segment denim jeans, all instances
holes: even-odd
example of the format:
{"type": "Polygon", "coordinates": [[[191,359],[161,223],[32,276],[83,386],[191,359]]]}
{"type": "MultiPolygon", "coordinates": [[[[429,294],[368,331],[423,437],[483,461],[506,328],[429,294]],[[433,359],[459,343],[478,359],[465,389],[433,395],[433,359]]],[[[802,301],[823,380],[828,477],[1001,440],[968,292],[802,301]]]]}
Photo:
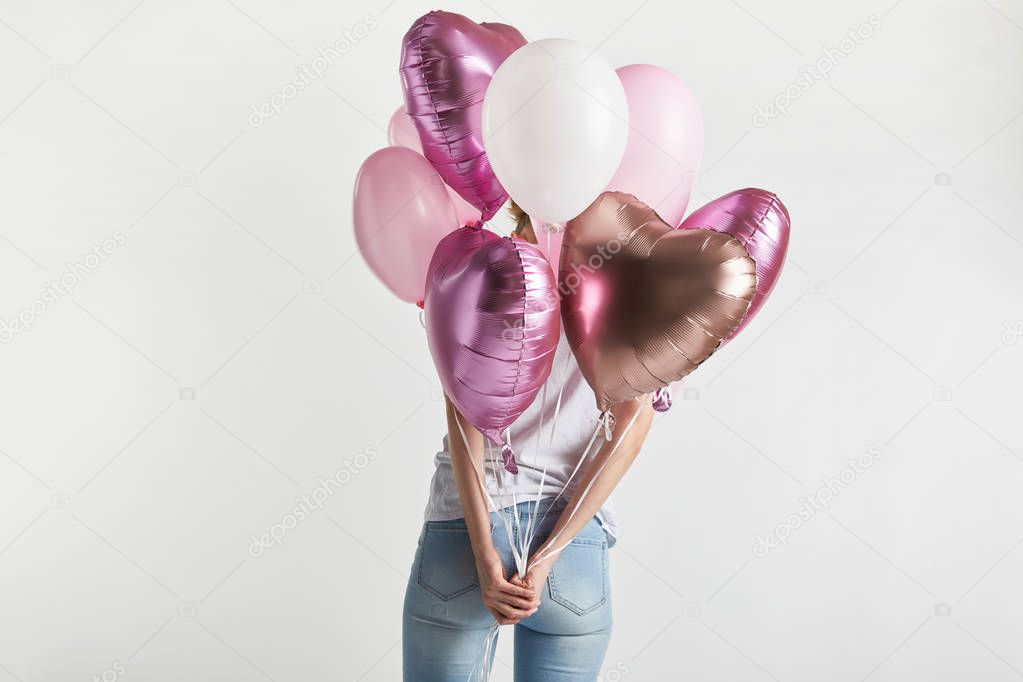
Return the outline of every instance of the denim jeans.
{"type": "MultiPolygon", "coordinates": [[[[405,597],[403,624],[403,661],[405,682],[465,682],[483,652],[484,640],[494,619],[482,603],[474,559],[464,518],[451,521],[427,522],[422,530],[405,597]]],[[[593,518],[561,554],[551,569],[537,613],[514,626],[514,679],[518,682],[593,682],[597,678],[610,639],[612,619],[608,566],[609,539],[598,521],[593,518]]],[[[513,521],[516,515],[522,533],[533,514],[537,522],[550,509],[537,531],[532,550],[546,539],[565,505],[564,498],[552,507],[552,499],[544,499],[536,510],[532,501],[491,514],[491,534],[509,576],[514,572],[514,561],[500,512],[519,538],[513,521]]]]}

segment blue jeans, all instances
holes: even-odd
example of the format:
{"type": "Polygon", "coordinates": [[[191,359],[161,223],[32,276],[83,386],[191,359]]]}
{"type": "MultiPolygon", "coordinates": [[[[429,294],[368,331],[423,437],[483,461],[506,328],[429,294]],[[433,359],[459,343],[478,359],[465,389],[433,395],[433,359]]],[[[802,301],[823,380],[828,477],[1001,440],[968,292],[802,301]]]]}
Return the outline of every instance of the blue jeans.
{"type": "MultiPolygon", "coordinates": [[[[403,622],[403,662],[405,682],[465,682],[483,652],[484,640],[494,619],[482,603],[474,559],[464,518],[452,521],[428,522],[424,525],[406,592],[403,622]]],[[[561,554],[551,569],[538,612],[514,626],[514,679],[518,682],[593,682],[597,678],[610,639],[612,620],[608,566],[609,539],[598,521],[593,518],[561,554]]],[[[534,513],[538,522],[549,507],[550,511],[538,529],[531,551],[547,538],[565,505],[564,498],[552,507],[552,499],[543,499],[535,512],[533,501],[499,511],[516,533],[513,520],[517,513],[522,532],[534,513]]],[[[509,576],[514,572],[514,561],[504,526],[497,513],[491,513],[491,534],[509,576]]]]}

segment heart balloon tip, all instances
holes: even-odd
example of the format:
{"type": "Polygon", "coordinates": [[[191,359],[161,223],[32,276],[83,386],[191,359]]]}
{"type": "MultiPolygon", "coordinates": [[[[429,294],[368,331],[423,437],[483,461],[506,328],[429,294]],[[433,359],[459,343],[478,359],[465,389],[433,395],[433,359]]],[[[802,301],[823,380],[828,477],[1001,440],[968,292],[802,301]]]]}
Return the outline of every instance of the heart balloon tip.
{"type": "Polygon", "coordinates": [[[514,453],[511,447],[507,444],[502,447],[501,452],[504,468],[509,473],[513,475],[518,475],[518,468],[514,453]]]}
{"type": "Polygon", "coordinates": [[[669,411],[672,405],[672,395],[670,387],[666,386],[661,388],[654,392],[652,400],[652,406],[655,411],[662,413],[669,411]]]}

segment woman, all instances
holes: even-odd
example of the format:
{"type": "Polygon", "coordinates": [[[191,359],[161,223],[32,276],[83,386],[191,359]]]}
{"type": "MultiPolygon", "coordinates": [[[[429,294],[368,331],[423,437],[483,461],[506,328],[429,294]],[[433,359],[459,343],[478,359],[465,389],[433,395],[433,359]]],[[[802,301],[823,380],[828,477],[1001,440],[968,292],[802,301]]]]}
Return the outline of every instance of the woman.
{"type": "MultiPolygon", "coordinates": [[[[649,428],[653,413],[647,400],[618,403],[612,411],[617,425],[613,440],[605,441],[602,432],[592,446],[599,451],[580,467],[567,491],[559,496],[599,424],[593,396],[562,335],[547,386],[510,429],[519,471],[514,477],[484,458],[484,438],[447,402],[447,436],[436,463],[424,524],[406,593],[403,626],[404,679],[408,682],[466,682],[480,660],[492,624],[514,625],[514,677],[517,682],[591,682],[597,678],[610,638],[612,621],[607,554],[617,532],[608,498],[638,453],[649,428]],[[563,550],[532,564],[523,579],[517,575],[505,523],[517,546],[531,519],[536,532],[527,555],[534,559],[564,546],[563,550]],[[477,473],[485,470],[490,497],[500,512],[491,512],[477,473]],[[594,481],[575,514],[571,513],[590,482],[594,481]],[[541,480],[544,484],[539,503],[536,499],[541,480]]],[[[512,237],[537,242],[528,216],[512,202],[511,211],[517,225],[512,237]]]]}

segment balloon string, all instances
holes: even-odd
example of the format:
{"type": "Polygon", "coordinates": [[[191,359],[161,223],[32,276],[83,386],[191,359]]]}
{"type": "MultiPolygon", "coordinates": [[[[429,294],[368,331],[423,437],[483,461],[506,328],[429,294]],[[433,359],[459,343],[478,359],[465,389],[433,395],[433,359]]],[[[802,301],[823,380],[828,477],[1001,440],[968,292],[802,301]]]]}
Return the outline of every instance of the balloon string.
{"type": "Polygon", "coordinates": [[[549,446],[553,446],[553,442],[562,401],[563,394],[569,368],[569,364],[572,358],[572,354],[567,354],[563,369],[559,377],[559,389],[552,420],[551,431],[549,442],[549,446]]]}
{"type": "MultiPolygon", "coordinates": [[[[574,477],[587,457],[601,430],[601,423],[599,420],[590,439],[583,451],[570,475],[557,495],[545,511],[534,529],[534,533],[539,529],[546,518],[550,510],[564,494],[568,489],[574,477]]],[[[533,538],[531,536],[530,544],[533,538]]]]}
{"type": "Polygon", "coordinates": [[[536,439],[534,447],[535,448],[534,459],[534,468],[536,468],[538,463],[541,437],[541,433],[543,429],[544,421],[544,412],[546,407],[549,379],[543,385],[541,396],[536,439]]]}
{"type": "Polygon", "coordinates": [[[511,546],[517,567],[524,561],[516,549],[511,528],[507,522],[503,513],[496,505],[485,484],[485,473],[477,466],[468,442],[468,440],[459,418],[456,417],[455,421],[461,435],[470,462],[477,477],[477,481],[490,507],[497,515],[504,527],[509,545],[511,546]]]}
{"type": "MultiPolygon", "coordinates": [[[[580,508],[596,481],[612,459],[642,410],[637,409],[631,418],[606,459],[598,469],[577,501],[561,529],[548,542],[549,546],[554,544],[580,508]]],[[[527,570],[538,563],[554,557],[566,548],[571,542],[570,540],[553,550],[544,550],[534,559],[530,561],[527,570]]]]}
{"type": "MultiPolygon", "coordinates": [[[[510,489],[505,480],[506,467],[499,461],[493,447],[489,443],[485,443],[485,447],[490,454],[488,460],[493,471],[498,488],[498,493],[501,498],[506,499],[510,496],[512,500],[512,506],[516,511],[513,515],[511,535],[507,538],[512,548],[517,572],[524,577],[526,555],[521,550],[517,550],[517,544],[521,539],[521,528],[517,511],[517,498],[514,487],[510,489]]],[[[510,439],[510,434],[506,433],[506,438],[510,439]]],[[[501,515],[503,520],[504,515],[502,510],[501,515]]]]}
{"type": "Polygon", "coordinates": [[[527,524],[525,535],[525,541],[523,545],[522,555],[528,557],[528,552],[533,540],[538,525],[535,521],[538,514],[539,505],[542,495],[547,474],[546,464],[542,471],[541,476],[533,506],[533,512],[529,517],[527,524]]]}
{"type": "MultiPolygon", "coordinates": [[[[533,523],[538,509],[539,501],[542,495],[547,469],[546,465],[544,465],[532,511],[528,519],[525,532],[522,537],[523,542],[522,551],[523,556],[528,556],[528,548],[531,542],[533,523]]],[[[544,421],[544,413],[546,408],[549,378],[544,383],[540,400],[540,408],[538,418],[538,425],[534,447],[533,469],[539,469],[539,458],[540,444],[544,421]]]]}
{"type": "Polygon", "coordinates": [[[491,625],[485,638],[482,654],[468,674],[467,678],[467,682],[473,682],[474,677],[477,682],[487,682],[491,674],[493,663],[493,657],[500,625],[495,621],[491,625]]]}
{"type": "MultiPolygon", "coordinates": [[[[517,474],[517,466],[514,462],[514,454],[511,447],[511,432],[509,426],[505,431],[505,440],[510,459],[504,459],[502,467],[503,471],[498,472],[503,484],[506,471],[510,473],[517,474]],[[510,469],[509,462],[514,469],[510,469]]],[[[522,537],[521,526],[517,509],[518,505],[517,497],[514,486],[512,486],[510,492],[512,499],[512,506],[515,511],[513,515],[513,527],[515,531],[515,536],[521,542],[522,537]]],[[[517,552],[514,552],[516,567],[520,577],[524,577],[525,573],[525,554],[521,549],[517,552]]],[[[508,493],[508,486],[504,484],[504,496],[507,497],[508,493]]]]}

